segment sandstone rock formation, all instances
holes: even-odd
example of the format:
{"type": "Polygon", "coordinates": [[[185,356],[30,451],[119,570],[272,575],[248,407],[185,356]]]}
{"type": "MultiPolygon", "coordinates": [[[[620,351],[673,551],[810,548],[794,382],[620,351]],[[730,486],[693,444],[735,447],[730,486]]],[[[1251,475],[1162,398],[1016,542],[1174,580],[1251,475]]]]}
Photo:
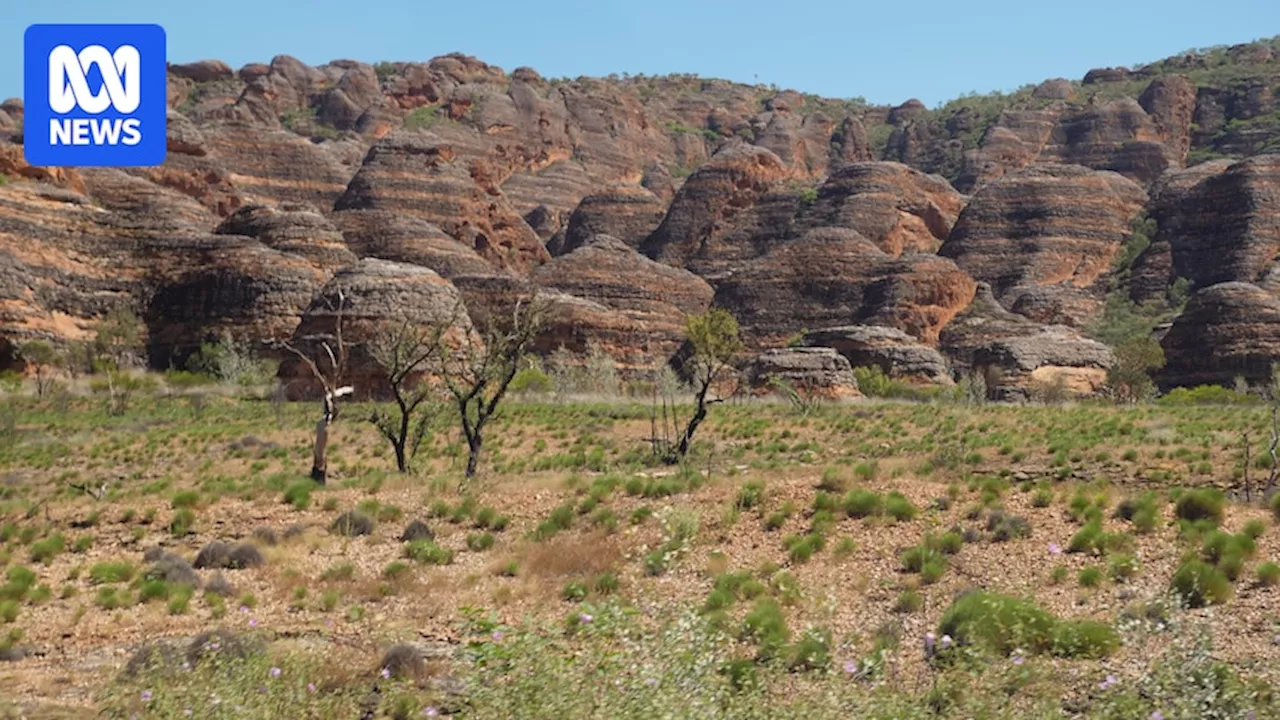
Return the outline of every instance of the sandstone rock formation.
{"type": "Polygon", "coordinates": [[[771,151],[741,143],[728,146],[695,172],[677,193],[662,223],[641,245],[642,252],[654,259],[683,267],[712,266],[722,259],[737,259],[746,254],[724,243],[725,232],[741,214],[755,207],[760,199],[788,174],[780,159],[771,151]]]}
{"type": "Polygon", "coordinates": [[[925,254],[908,255],[898,258],[891,257],[852,229],[819,227],[716,280],[715,304],[730,309],[738,318],[746,338],[755,346],[782,346],[790,336],[804,329],[862,323],[894,326],[927,343],[936,342],[940,329],[974,297],[974,281],[947,259],[925,254]]]}
{"type": "Polygon", "coordinates": [[[486,175],[487,168],[478,161],[468,163],[457,155],[453,147],[442,143],[433,135],[397,132],[382,139],[370,150],[362,166],[333,207],[337,211],[358,209],[387,210],[415,217],[435,225],[460,242],[470,247],[495,266],[527,271],[550,257],[537,236],[486,175]]]}
{"type": "Polygon", "coordinates": [[[1167,364],[1159,379],[1163,386],[1207,384],[1232,385],[1238,375],[1252,384],[1270,383],[1272,365],[1280,356],[1280,297],[1255,285],[1243,282],[1225,282],[1204,288],[1191,297],[1183,313],[1177,317],[1161,341],[1167,364]]]}
{"type": "MultiPolygon", "coordinates": [[[[388,397],[385,370],[371,354],[369,343],[386,334],[386,327],[407,322],[425,329],[448,324],[450,341],[457,342],[464,333],[470,332],[471,325],[457,288],[428,268],[384,260],[367,258],[335,275],[312,299],[290,339],[293,346],[316,361],[323,373],[330,370],[321,343],[327,341],[336,352],[338,323],[340,317],[343,342],[349,352],[349,366],[341,381],[355,388],[355,398],[388,397]]],[[[320,386],[305,363],[293,354],[284,354],[278,376],[284,382],[287,394],[294,399],[319,397],[320,386]]]]}
{"type": "Polygon", "coordinates": [[[816,201],[804,211],[800,224],[807,227],[835,226],[854,229],[893,257],[906,252],[935,252],[950,232],[964,205],[962,198],[945,179],[925,174],[901,164],[874,162],[849,164],[834,173],[818,190],[816,201]]]}
{"type": "Polygon", "coordinates": [[[977,348],[973,354],[972,369],[986,378],[988,397],[998,400],[1034,399],[1037,393],[1062,392],[1076,396],[1089,396],[1097,394],[1105,383],[1107,370],[1113,361],[1111,350],[1102,343],[1084,338],[1070,329],[1062,326],[1045,326],[1030,334],[1005,337],[977,348]]]}
{"type": "MultiPolygon", "coordinates": [[[[152,362],[162,367],[222,331],[255,341],[288,336],[319,286],[361,257],[427,267],[457,289],[473,322],[482,322],[514,294],[531,291],[533,275],[573,319],[554,329],[572,345],[593,336],[621,351],[622,337],[659,326],[661,352],[627,350],[628,363],[658,362],[677,326],[667,305],[682,306],[691,283],[683,275],[675,304],[652,293],[670,279],[618,248],[586,254],[638,276],[651,294],[643,303],[578,260],[553,279],[538,268],[556,255],[571,258],[603,232],[657,261],[700,274],[741,318],[755,348],[777,345],[803,329],[860,323],[901,329],[924,346],[937,342],[957,367],[968,367],[979,347],[1055,324],[1083,327],[1098,314],[1113,259],[1150,187],[1149,211],[1160,229],[1133,266],[1127,289],[1136,301],[1166,297],[1180,277],[1200,288],[1242,280],[1267,293],[1280,291],[1274,157],[1280,58],[1268,41],[1208,54],[1191,53],[1140,68],[1092,70],[1081,84],[1056,79],[1003,97],[963,99],[933,110],[914,100],[893,108],[683,75],[547,80],[530,68],[502,69],[462,54],[376,65],[341,59],[313,67],[285,55],[235,69],[213,59],[169,66],[167,161],[156,168],[94,169],[31,168],[21,159],[23,104],[13,99],[0,106],[0,352],[20,337],[76,338],[115,302],[129,301],[148,319],[152,362]],[[994,286],[991,306],[974,294],[971,276],[994,286]],[[1258,157],[1193,164],[1222,154],[1258,157]]],[[[1214,319],[1205,308],[1179,321],[1188,338],[1194,324],[1234,326],[1229,302],[1202,300],[1229,315],[1214,319]]]]}
{"type": "Polygon", "coordinates": [[[834,349],[822,347],[797,347],[767,350],[753,359],[744,370],[744,376],[753,393],[762,394],[779,391],[775,381],[807,398],[824,398],[828,399],[856,397],[861,395],[848,360],[834,349]]]}
{"type": "Polygon", "coordinates": [[[802,340],[806,346],[836,349],[854,367],[877,366],[889,377],[915,383],[950,385],[954,383],[946,359],[934,348],[923,344],[903,331],[890,327],[867,325],[848,325],[808,331],[802,340]]]}
{"type": "Polygon", "coordinates": [[[1221,162],[1189,169],[1168,182],[1163,192],[1153,204],[1153,216],[1158,224],[1158,241],[1168,244],[1173,276],[1188,278],[1198,289],[1229,281],[1257,282],[1262,279],[1280,253],[1280,155],[1262,155],[1227,166],[1221,162]]]}
{"type": "Polygon", "coordinates": [[[574,352],[584,352],[589,341],[595,341],[626,368],[655,367],[667,361],[684,340],[684,316],[706,312],[714,292],[706,282],[690,272],[650,260],[616,238],[598,234],[581,247],[542,266],[533,275],[533,282],[540,287],[556,291],[587,303],[560,298],[565,310],[556,321],[557,329],[540,340],[540,347],[549,351],[561,345],[574,352]]]}
{"type": "Polygon", "coordinates": [[[241,207],[224,220],[215,231],[219,234],[248,236],[256,238],[268,247],[308,259],[321,269],[332,272],[356,262],[357,256],[349,250],[341,232],[324,217],[306,205],[288,203],[275,207],[255,204],[241,207]]]}
{"type": "Polygon", "coordinates": [[[554,255],[568,253],[580,247],[596,235],[611,235],[632,248],[639,248],[643,240],[651,234],[663,220],[665,213],[664,205],[658,197],[641,186],[617,183],[585,197],[569,217],[562,244],[553,251],[554,255]]]}
{"type": "Polygon", "coordinates": [[[1146,198],[1144,191],[1134,183],[1114,173],[1093,171],[1079,166],[1049,165],[1035,166],[1003,178],[982,188],[965,208],[939,254],[955,260],[957,265],[976,279],[990,284],[999,300],[1011,299],[1019,287],[1060,285],[1070,288],[1090,288],[1109,270],[1146,198]]]}

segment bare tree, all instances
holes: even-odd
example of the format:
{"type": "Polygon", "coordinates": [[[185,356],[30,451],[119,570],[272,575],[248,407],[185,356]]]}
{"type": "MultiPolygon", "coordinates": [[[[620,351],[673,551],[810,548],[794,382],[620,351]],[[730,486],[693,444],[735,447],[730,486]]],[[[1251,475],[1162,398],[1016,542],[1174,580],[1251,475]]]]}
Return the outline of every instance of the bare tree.
{"type": "Polygon", "coordinates": [[[443,338],[450,325],[441,323],[425,328],[406,319],[384,324],[367,346],[370,354],[386,374],[386,382],[398,409],[397,415],[375,407],[368,419],[392,445],[395,454],[398,472],[408,472],[410,460],[415,456],[436,414],[434,404],[428,402],[434,391],[424,376],[432,364],[432,360],[445,350],[443,338]]]}
{"type": "Polygon", "coordinates": [[[327,481],[327,446],[329,427],[338,417],[337,400],[354,392],[354,387],[341,384],[347,369],[349,351],[343,336],[343,316],[345,308],[345,294],[339,289],[337,296],[337,308],[332,308],[336,315],[334,335],[307,336],[302,339],[316,344],[318,361],[289,342],[283,342],[279,345],[294,355],[308,367],[322,389],[323,413],[317,424],[313,455],[312,479],[321,484],[327,481]]]}
{"type": "Polygon", "coordinates": [[[743,347],[736,318],[726,310],[714,308],[701,315],[689,316],[686,320],[686,337],[689,344],[689,354],[683,368],[695,392],[695,408],[674,448],[665,445],[661,454],[667,462],[678,462],[688,454],[694,434],[707,415],[709,406],[722,402],[737,392],[739,375],[732,364],[734,357],[743,347]],[[712,387],[719,383],[731,383],[731,392],[711,398],[712,387]]]}
{"type": "Polygon", "coordinates": [[[469,448],[466,478],[473,478],[477,471],[486,425],[494,415],[520,365],[521,358],[529,349],[549,318],[550,306],[546,299],[536,295],[515,300],[509,319],[495,313],[479,338],[474,332],[464,334],[458,348],[444,348],[440,354],[438,368],[457,409],[462,431],[469,448]]]}

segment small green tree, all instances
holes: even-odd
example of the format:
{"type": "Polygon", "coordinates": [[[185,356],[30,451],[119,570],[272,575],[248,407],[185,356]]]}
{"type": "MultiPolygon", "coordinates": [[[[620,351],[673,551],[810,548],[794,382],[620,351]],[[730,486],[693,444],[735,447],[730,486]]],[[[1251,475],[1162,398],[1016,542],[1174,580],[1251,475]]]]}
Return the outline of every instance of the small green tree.
{"type": "Polygon", "coordinates": [[[55,381],[57,373],[63,365],[63,359],[51,344],[42,340],[30,340],[19,347],[19,356],[32,368],[36,387],[37,397],[42,398],[46,395],[55,381]]]}
{"type": "Polygon", "coordinates": [[[1106,387],[1110,395],[1116,402],[1132,404],[1149,399],[1155,394],[1155,385],[1151,378],[1150,372],[1165,367],[1165,357],[1161,347],[1153,338],[1147,337],[1127,341],[1117,346],[1114,351],[1114,361],[1107,373],[1106,387]]]}
{"type": "Polygon", "coordinates": [[[709,406],[723,401],[737,391],[737,372],[732,363],[735,356],[743,347],[736,318],[724,309],[714,308],[703,314],[686,317],[686,337],[690,354],[684,362],[683,369],[694,391],[695,408],[676,444],[673,452],[668,448],[664,453],[669,461],[678,461],[687,455],[696,431],[707,415],[709,406]],[[714,398],[709,397],[714,385],[721,382],[733,384],[732,392],[714,398]]]}

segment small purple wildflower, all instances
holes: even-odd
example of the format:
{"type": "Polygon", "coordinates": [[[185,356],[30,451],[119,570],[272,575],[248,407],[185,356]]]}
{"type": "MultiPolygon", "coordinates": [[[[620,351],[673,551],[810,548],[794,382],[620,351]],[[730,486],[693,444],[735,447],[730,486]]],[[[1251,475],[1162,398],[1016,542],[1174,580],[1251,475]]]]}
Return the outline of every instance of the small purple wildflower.
{"type": "Polygon", "coordinates": [[[1049,553],[1055,555],[1061,554],[1062,548],[1056,543],[1049,543],[1048,548],[1049,553]]]}
{"type": "Polygon", "coordinates": [[[389,667],[382,668],[380,673],[381,677],[385,679],[390,678],[391,673],[389,667]]]}
{"type": "Polygon", "coordinates": [[[951,636],[944,634],[939,641],[941,649],[946,650],[950,649],[952,647],[953,643],[951,636]]]}
{"type": "Polygon", "coordinates": [[[843,668],[846,673],[851,675],[857,673],[858,669],[857,663],[853,660],[848,660],[843,664],[843,668]]]}
{"type": "Polygon", "coordinates": [[[501,631],[494,631],[491,636],[494,641],[501,641],[505,635],[501,631]]]}
{"type": "Polygon", "coordinates": [[[250,607],[246,606],[243,605],[239,607],[239,612],[242,613],[246,614],[250,612],[250,607]]]}
{"type": "Polygon", "coordinates": [[[255,627],[259,624],[258,623],[257,619],[253,618],[251,618],[248,622],[249,627],[255,627]]]}
{"type": "Polygon", "coordinates": [[[312,693],[316,692],[316,687],[314,683],[308,683],[307,688],[308,693],[312,693]]]}
{"type": "Polygon", "coordinates": [[[273,667],[269,669],[269,673],[272,678],[276,678],[280,677],[281,673],[281,669],[277,667],[273,667]]]}
{"type": "Polygon", "coordinates": [[[150,690],[146,690],[141,693],[141,701],[145,703],[150,702],[152,698],[152,693],[150,690]]]}
{"type": "Polygon", "coordinates": [[[1012,658],[1012,663],[1015,665],[1019,665],[1023,664],[1024,660],[1023,655],[1015,654],[1012,658]]]}
{"type": "Polygon", "coordinates": [[[217,642],[211,642],[208,646],[209,649],[215,651],[219,649],[221,645],[217,642]]]}
{"type": "Polygon", "coordinates": [[[594,620],[592,615],[585,613],[581,613],[579,617],[580,622],[585,624],[590,623],[594,620]]]}
{"type": "Polygon", "coordinates": [[[931,631],[925,633],[924,638],[924,647],[926,654],[932,654],[936,646],[937,638],[935,634],[931,631]]]}
{"type": "Polygon", "coordinates": [[[426,716],[434,717],[439,714],[437,709],[433,706],[429,706],[423,709],[422,714],[426,716]]]}
{"type": "Polygon", "coordinates": [[[1150,720],[1165,720],[1163,714],[1158,710],[1152,712],[1150,716],[1150,720]]]}
{"type": "Polygon", "coordinates": [[[1100,689],[1104,690],[1109,689],[1114,686],[1119,682],[1117,678],[1113,675],[1109,674],[1099,685],[1100,689]]]}

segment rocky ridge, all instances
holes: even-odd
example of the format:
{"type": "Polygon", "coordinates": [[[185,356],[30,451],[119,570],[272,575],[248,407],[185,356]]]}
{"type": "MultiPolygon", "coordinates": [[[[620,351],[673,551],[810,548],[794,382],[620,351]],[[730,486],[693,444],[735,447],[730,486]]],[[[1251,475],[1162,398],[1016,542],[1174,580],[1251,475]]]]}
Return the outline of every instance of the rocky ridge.
{"type": "MultiPolygon", "coordinates": [[[[1136,301],[1167,299],[1179,282],[1195,294],[1164,340],[1171,384],[1242,370],[1251,377],[1280,353],[1264,339],[1280,280],[1273,261],[1280,252],[1280,156],[1266,154],[1279,134],[1280,40],[1183,55],[1136,69],[1094,69],[1077,81],[1054,79],[1007,95],[964,98],[932,110],[913,100],[891,108],[690,76],[547,79],[527,67],[508,72],[464,55],[372,65],[342,59],[313,68],[285,55],[235,70],[214,59],[170,66],[168,160],[157,168],[92,169],[32,168],[21,159],[22,103],[0,107],[0,354],[29,338],[76,340],[112,305],[126,301],[146,320],[149,363],[162,368],[179,363],[202,341],[226,333],[258,342],[295,336],[335,277],[430,277],[431,297],[461,300],[474,324],[514,293],[541,287],[563,312],[539,347],[577,349],[595,341],[631,371],[655,367],[676,350],[684,315],[722,304],[740,317],[750,349],[762,351],[807,334],[857,364],[877,364],[916,381],[947,382],[952,374],[999,364],[1020,388],[1040,368],[1073,368],[1075,388],[1093,383],[1106,362],[1084,336],[1118,286],[1136,301]],[[1144,215],[1155,220],[1156,233],[1128,267],[1117,267],[1144,215]],[[1221,343],[1194,347],[1205,332],[1221,343]]],[[[397,304],[371,297],[365,305],[392,313],[397,304]]],[[[394,293],[388,284],[369,281],[369,294],[394,293]]]]}

